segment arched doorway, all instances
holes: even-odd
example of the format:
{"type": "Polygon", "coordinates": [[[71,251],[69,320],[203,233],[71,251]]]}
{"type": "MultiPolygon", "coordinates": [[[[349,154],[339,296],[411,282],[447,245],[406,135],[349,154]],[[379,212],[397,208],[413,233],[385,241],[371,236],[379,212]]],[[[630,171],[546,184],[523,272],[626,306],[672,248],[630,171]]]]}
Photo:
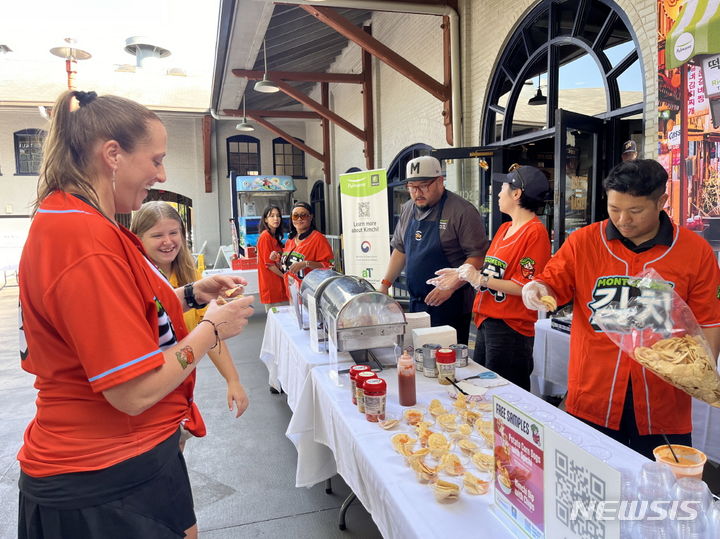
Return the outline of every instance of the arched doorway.
{"type": "MultiPolygon", "coordinates": [[[[601,181],[609,169],[619,161],[623,142],[633,137],[642,146],[644,131],[642,117],[644,109],[644,77],[637,39],[625,14],[611,0],[543,0],[524,17],[508,40],[495,66],[486,100],[480,136],[483,146],[498,149],[492,161],[492,172],[505,172],[512,163],[532,165],[545,170],[551,178],[555,198],[544,218],[556,250],[572,231],[606,216],[601,181]]],[[[501,222],[496,197],[490,196],[493,232],[501,222]]]]}
{"type": "Polygon", "coordinates": [[[316,181],[311,189],[310,198],[310,203],[316,226],[321,233],[325,234],[326,230],[325,199],[324,181],[316,181]]]}

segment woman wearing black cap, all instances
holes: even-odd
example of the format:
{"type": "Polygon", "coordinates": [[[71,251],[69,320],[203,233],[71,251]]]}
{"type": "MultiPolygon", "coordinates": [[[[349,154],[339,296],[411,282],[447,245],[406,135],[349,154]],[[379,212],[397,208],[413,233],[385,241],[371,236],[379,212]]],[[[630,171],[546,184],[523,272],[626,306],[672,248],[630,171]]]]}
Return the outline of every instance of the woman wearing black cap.
{"type": "Polygon", "coordinates": [[[281,270],[295,274],[301,279],[311,271],[318,268],[328,268],[334,266],[334,256],[331,246],[323,234],[316,229],[313,217],[311,206],[305,202],[298,201],[294,205],[291,212],[291,229],[280,260],[281,270]]]}
{"type": "Polygon", "coordinates": [[[474,320],[478,328],[473,359],[529,392],[533,361],[534,325],[537,320],[537,313],[526,308],[521,299],[522,286],[532,280],[534,274],[540,272],[550,257],[551,248],[547,230],[535,214],[544,206],[549,189],[549,183],[543,172],[534,167],[522,166],[494,180],[503,183],[498,198],[500,211],[512,219],[500,226],[488,250],[481,271],[466,263],[458,269],[451,268],[440,270],[434,284],[441,287],[450,286],[458,279],[466,281],[478,290],[473,307],[474,320]]]}

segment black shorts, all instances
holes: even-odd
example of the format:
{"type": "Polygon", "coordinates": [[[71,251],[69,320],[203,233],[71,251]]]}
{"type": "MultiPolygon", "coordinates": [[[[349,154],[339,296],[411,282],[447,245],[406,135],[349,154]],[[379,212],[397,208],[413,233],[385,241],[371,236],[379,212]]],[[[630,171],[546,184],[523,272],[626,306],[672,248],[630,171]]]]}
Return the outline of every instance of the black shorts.
{"type": "Polygon", "coordinates": [[[18,539],[66,539],[89,539],[93,538],[114,539],[140,538],[173,539],[185,537],[184,531],[196,523],[190,483],[184,458],[178,447],[178,432],[148,452],[103,470],[65,474],[43,478],[33,478],[21,472],[20,485],[18,528],[18,539]]]}

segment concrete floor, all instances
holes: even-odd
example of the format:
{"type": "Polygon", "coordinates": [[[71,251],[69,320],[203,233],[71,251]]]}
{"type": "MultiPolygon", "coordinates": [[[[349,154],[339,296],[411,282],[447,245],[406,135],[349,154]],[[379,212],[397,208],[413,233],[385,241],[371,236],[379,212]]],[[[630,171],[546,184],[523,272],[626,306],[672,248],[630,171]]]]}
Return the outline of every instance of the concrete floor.
{"type": "MultiPolygon", "coordinates": [[[[268,537],[307,538],[373,538],[381,536],[370,516],[356,500],[347,513],[347,530],[342,532],[337,529],[338,509],[350,490],[340,477],[333,478],[333,494],[327,495],[323,484],[307,489],[294,487],[297,454],[294,447],[284,434],[291,415],[284,395],[269,394],[267,369],[258,359],[266,316],[261,312],[254,316],[243,334],[229,341],[242,382],[249,396],[251,406],[238,420],[227,410],[224,381],[207,358],[200,365],[195,396],[207,424],[208,434],[205,438],[188,440],[185,452],[194,494],[195,508],[202,537],[216,539],[268,537]]],[[[24,430],[34,413],[33,377],[21,370],[18,349],[17,286],[0,289],[0,423],[5,434],[0,449],[0,539],[17,537],[17,484],[19,469],[15,456],[21,444],[24,430]]]]}

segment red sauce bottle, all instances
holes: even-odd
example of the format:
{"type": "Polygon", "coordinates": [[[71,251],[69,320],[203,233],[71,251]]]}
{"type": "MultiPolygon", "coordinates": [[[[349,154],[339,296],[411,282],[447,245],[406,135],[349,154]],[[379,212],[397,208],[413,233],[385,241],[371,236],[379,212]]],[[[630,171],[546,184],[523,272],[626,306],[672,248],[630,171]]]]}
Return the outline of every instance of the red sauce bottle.
{"type": "Polygon", "coordinates": [[[398,376],[399,402],[401,406],[414,406],[416,402],[415,363],[412,357],[404,351],[398,360],[397,370],[398,376]]]}

